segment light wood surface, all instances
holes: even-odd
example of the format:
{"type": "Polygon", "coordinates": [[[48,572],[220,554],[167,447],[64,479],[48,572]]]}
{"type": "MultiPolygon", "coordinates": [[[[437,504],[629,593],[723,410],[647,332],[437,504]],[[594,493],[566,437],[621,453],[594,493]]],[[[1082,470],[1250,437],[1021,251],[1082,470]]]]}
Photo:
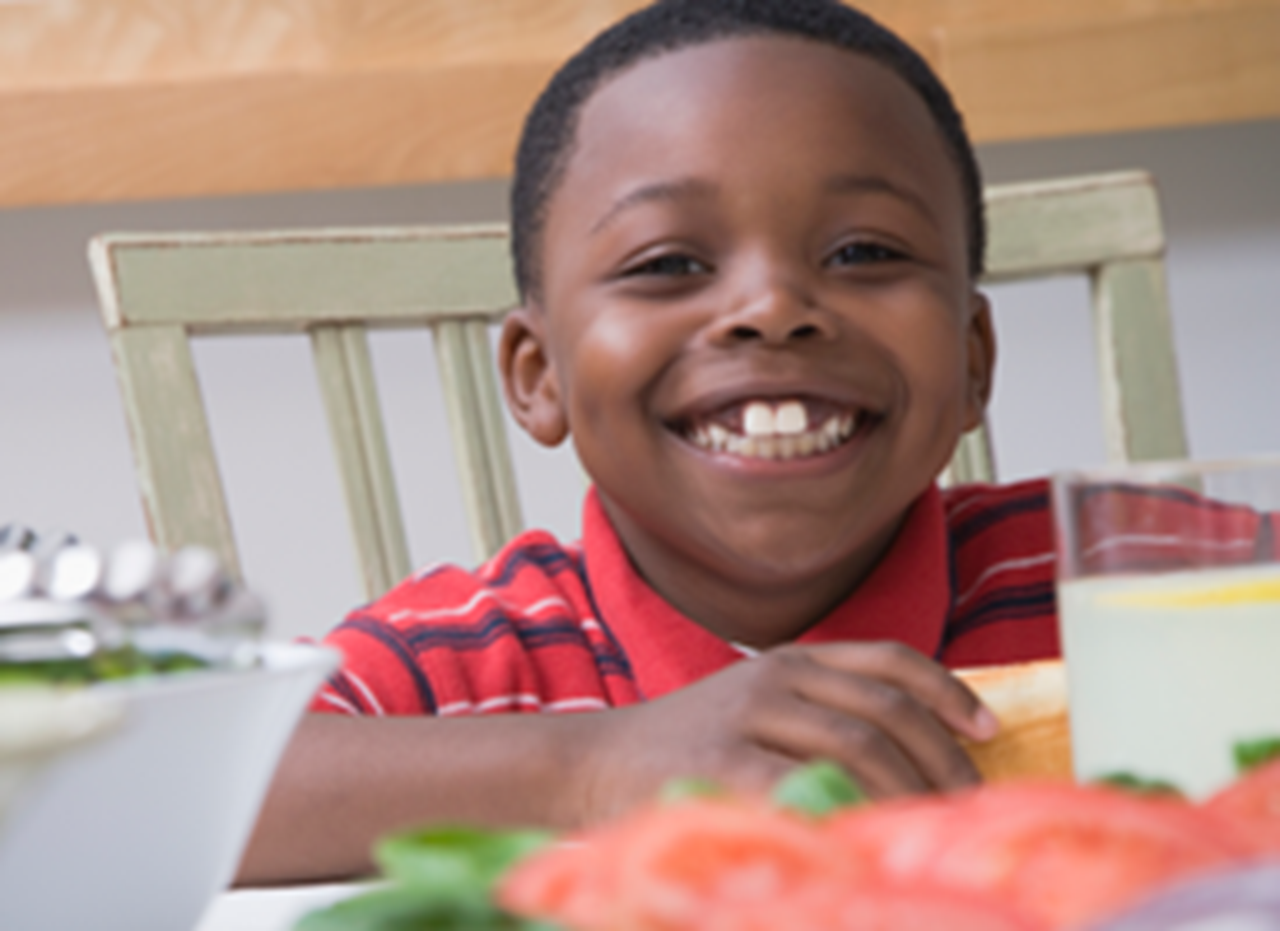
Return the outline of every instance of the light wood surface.
{"type": "MultiPolygon", "coordinates": [[[[560,62],[597,30],[641,3],[636,0],[134,0],[9,0],[0,12],[0,206],[408,183],[507,175],[520,120],[541,85],[560,62]]],[[[918,46],[950,82],[979,141],[1018,139],[1280,116],[1280,0],[869,0],[863,5],[918,46]]]]}

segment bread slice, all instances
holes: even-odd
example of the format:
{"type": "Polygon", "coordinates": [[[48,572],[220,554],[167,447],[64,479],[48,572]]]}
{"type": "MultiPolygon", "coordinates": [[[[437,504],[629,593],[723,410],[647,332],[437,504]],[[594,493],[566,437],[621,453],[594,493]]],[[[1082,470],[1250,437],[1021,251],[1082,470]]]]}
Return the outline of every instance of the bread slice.
{"type": "Polygon", "coordinates": [[[1060,660],[956,670],[956,675],[968,684],[994,712],[1001,723],[1001,731],[994,739],[982,743],[962,741],[986,781],[998,781],[1019,778],[1072,779],[1072,765],[1065,667],[1060,660]]]}

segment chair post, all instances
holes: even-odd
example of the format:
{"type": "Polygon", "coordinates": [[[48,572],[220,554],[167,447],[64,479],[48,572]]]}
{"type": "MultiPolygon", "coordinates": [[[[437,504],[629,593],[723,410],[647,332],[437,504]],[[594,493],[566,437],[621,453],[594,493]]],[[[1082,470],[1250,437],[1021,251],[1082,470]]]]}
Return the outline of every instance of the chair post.
{"type": "Polygon", "coordinates": [[[195,544],[211,548],[234,579],[241,580],[241,570],[201,393],[185,331],[179,325],[111,326],[108,334],[131,435],[141,497],[152,540],[168,551],[195,544]]]}
{"type": "Polygon", "coordinates": [[[981,425],[961,436],[949,464],[941,476],[941,484],[945,486],[974,483],[989,483],[995,481],[995,470],[994,457],[988,426],[985,422],[981,425]]]}
{"type": "Polygon", "coordinates": [[[1159,259],[1136,259],[1105,264],[1091,276],[1092,281],[1101,391],[1108,457],[1114,462],[1185,458],[1188,452],[1163,265],[1159,259]]]}

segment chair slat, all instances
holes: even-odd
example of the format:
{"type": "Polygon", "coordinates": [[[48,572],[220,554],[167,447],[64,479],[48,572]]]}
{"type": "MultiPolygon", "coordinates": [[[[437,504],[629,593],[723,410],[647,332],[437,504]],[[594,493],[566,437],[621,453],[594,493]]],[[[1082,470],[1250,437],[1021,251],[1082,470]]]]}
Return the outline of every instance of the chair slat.
{"type": "Polygon", "coordinates": [[[1100,268],[1093,279],[1095,324],[1108,455],[1115,462],[1186,458],[1188,449],[1182,413],[1181,398],[1163,264],[1155,259],[1117,262],[1100,268]]]}
{"type": "Polygon", "coordinates": [[[500,540],[504,542],[519,533],[524,525],[502,410],[502,404],[495,375],[496,368],[489,339],[488,326],[484,321],[476,320],[465,324],[470,371],[476,390],[476,398],[483,434],[490,481],[490,498],[496,505],[500,540]]]}
{"type": "Polygon", "coordinates": [[[330,230],[289,233],[118,235],[109,237],[120,299],[116,311],[122,323],[182,323],[189,331],[250,332],[299,331],[319,323],[359,320],[370,326],[419,324],[475,312],[499,313],[518,301],[508,266],[506,228],[489,226],[468,229],[330,230]]]}
{"type": "Polygon", "coordinates": [[[111,331],[109,337],[132,439],[142,500],[151,535],[159,546],[172,550],[187,545],[203,545],[214,551],[237,580],[240,576],[240,567],[209,428],[186,334],[180,326],[153,326],[111,331]]]}
{"type": "Polygon", "coordinates": [[[1125,172],[1079,179],[997,186],[988,189],[985,203],[990,234],[987,253],[987,283],[1084,270],[1109,262],[1156,256],[1164,251],[1164,236],[1156,192],[1149,175],[1144,172],[1125,172]]]}
{"type": "Polygon", "coordinates": [[[326,326],[315,327],[311,336],[316,369],[330,424],[331,435],[343,482],[348,513],[367,597],[374,598],[408,575],[410,567],[407,545],[364,327],[358,325],[326,326]]]}
{"type": "Polygon", "coordinates": [[[458,321],[445,321],[434,327],[434,341],[461,486],[463,502],[473,534],[473,552],[478,560],[484,560],[496,553],[503,543],[502,526],[497,506],[490,492],[493,486],[488,458],[479,398],[471,368],[471,361],[465,325],[458,321]]]}

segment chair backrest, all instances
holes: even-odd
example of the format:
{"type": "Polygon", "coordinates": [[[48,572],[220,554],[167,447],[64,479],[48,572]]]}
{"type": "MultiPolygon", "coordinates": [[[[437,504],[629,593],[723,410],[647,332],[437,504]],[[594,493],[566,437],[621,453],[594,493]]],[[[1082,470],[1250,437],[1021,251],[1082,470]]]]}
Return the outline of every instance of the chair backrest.
{"type": "MultiPolygon", "coordinates": [[[[1108,461],[1121,462],[1185,458],[1187,447],[1163,264],[1165,240],[1154,180],[1144,172],[1134,171],[989,187],[985,199],[989,231],[986,283],[1074,273],[1089,276],[1105,439],[1108,461]]],[[[988,432],[981,427],[963,437],[944,480],[953,483],[996,480],[988,432]]]]}
{"type": "Polygon", "coordinates": [[[366,592],[372,598],[408,575],[411,567],[365,333],[371,328],[426,326],[432,329],[466,510],[477,558],[487,558],[522,525],[488,337],[489,327],[516,303],[504,226],[466,228],[323,230],[278,233],[105,235],[90,243],[90,259],[124,400],[146,516],[153,540],[167,548],[199,543],[215,550],[235,575],[241,571],[188,337],[222,333],[309,333],[366,592]]]}
{"type": "MultiPolygon", "coordinates": [[[[309,333],[339,465],[366,593],[373,598],[407,575],[411,568],[366,339],[368,328],[431,327],[476,558],[485,559],[522,527],[487,331],[516,302],[504,225],[478,227],[316,230],[277,233],[105,235],[91,242],[90,258],[121,386],[147,518],[154,541],[167,549],[195,543],[213,548],[238,575],[239,563],[188,337],[219,333],[309,333]]],[[[986,200],[990,229],[987,282],[1073,272],[1091,276],[1108,455],[1117,461],[1183,457],[1186,449],[1162,264],[1164,243],[1154,186],[1143,172],[989,188],[986,200]]],[[[948,471],[951,482],[992,480],[995,472],[985,430],[965,436],[948,471]]]]}

